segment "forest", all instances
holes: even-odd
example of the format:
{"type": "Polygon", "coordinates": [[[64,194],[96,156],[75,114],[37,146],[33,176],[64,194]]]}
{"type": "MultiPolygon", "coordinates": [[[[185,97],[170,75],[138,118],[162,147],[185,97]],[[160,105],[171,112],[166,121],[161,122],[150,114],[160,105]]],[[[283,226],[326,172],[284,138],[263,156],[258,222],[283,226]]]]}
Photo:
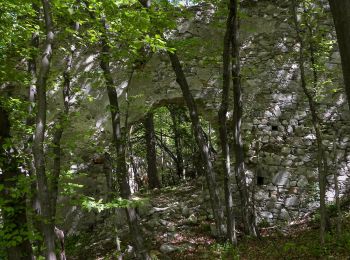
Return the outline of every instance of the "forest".
{"type": "Polygon", "coordinates": [[[350,259],[350,0],[23,0],[0,0],[0,260],[37,259],[261,259],[350,259]]]}

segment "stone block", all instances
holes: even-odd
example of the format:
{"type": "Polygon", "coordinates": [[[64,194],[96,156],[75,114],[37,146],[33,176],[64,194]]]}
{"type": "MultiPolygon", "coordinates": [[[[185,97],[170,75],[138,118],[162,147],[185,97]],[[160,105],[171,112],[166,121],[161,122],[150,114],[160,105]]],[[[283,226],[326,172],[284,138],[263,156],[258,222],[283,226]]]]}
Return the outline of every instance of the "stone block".
{"type": "Polygon", "coordinates": [[[299,178],[298,183],[297,181],[297,186],[303,188],[305,188],[309,183],[307,178],[303,175],[302,174],[299,178]]]}
{"type": "Polygon", "coordinates": [[[297,186],[297,181],[291,181],[290,184],[291,187],[297,186]]]}
{"type": "Polygon", "coordinates": [[[288,207],[294,207],[298,206],[299,202],[299,201],[298,197],[294,196],[290,196],[292,197],[288,197],[285,201],[285,206],[288,207]]]}
{"type": "Polygon", "coordinates": [[[282,154],[285,155],[291,154],[291,148],[289,147],[283,147],[281,151],[282,154]]]}
{"type": "Polygon", "coordinates": [[[291,160],[286,159],[288,160],[283,160],[281,164],[283,166],[291,166],[293,163],[293,161],[291,160]]]}
{"type": "Polygon", "coordinates": [[[262,211],[260,214],[262,218],[268,219],[272,219],[273,218],[273,214],[271,212],[267,211],[262,211]]]}
{"type": "Polygon", "coordinates": [[[290,172],[284,170],[280,171],[273,177],[272,182],[274,185],[279,186],[285,186],[290,183],[289,182],[290,172]]]}
{"type": "Polygon", "coordinates": [[[287,210],[283,208],[283,210],[282,208],[279,215],[279,219],[287,221],[289,221],[291,218],[288,211],[287,210]]]}

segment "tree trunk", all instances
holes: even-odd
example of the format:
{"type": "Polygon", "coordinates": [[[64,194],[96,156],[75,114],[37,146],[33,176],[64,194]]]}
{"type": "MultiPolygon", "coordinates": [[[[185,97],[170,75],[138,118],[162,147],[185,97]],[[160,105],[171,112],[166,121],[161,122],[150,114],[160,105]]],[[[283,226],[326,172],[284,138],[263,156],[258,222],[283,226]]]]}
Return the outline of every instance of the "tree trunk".
{"type": "Polygon", "coordinates": [[[349,108],[350,106],[350,35],[349,31],[350,25],[350,1],[346,0],[329,0],[329,2],[335,26],[338,42],[341,57],[343,74],[345,86],[345,94],[346,92],[349,108]]]}
{"type": "Polygon", "coordinates": [[[342,231],[342,221],[340,205],[340,198],[338,180],[338,175],[337,152],[336,148],[338,139],[338,132],[336,129],[334,133],[333,146],[333,162],[334,172],[333,176],[334,180],[335,200],[336,206],[337,219],[336,230],[337,232],[337,236],[339,239],[342,231]]]}
{"type": "MultiPolygon", "coordinates": [[[[325,231],[327,223],[326,208],[325,198],[326,186],[327,160],[324,150],[322,142],[322,137],[319,120],[317,113],[316,103],[315,102],[312,95],[308,89],[306,81],[305,69],[304,62],[305,64],[304,49],[304,42],[300,33],[299,23],[297,19],[297,3],[293,0],[292,5],[293,19],[297,36],[297,40],[300,45],[299,50],[299,55],[298,60],[300,72],[301,80],[301,86],[306,97],[307,97],[312,117],[312,121],[314,129],[316,134],[317,150],[318,174],[319,178],[320,200],[320,211],[321,219],[320,236],[321,244],[323,245],[325,241],[325,231]]],[[[314,61],[314,56],[311,45],[311,63],[313,71],[313,76],[314,90],[317,85],[317,75],[315,66],[314,61]]]]}
{"type": "Polygon", "coordinates": [[[230,155],[228,138],[227,129],[227,115],[229,103],[230,77],[230,57],[232,30],[233,26],[234,6],[234,1],[230,0],[229,9],[229,13],[227,19],[225,37],[224,35],[223,58],[223,78],[222,99],[220,107],[218,114],[220,142],[222,151],[222,168],[224,175],[224,182],[225,196],[227,220],[227,237],[228,241],[232,244],[237,244],[237,240],[235,228],[235,218],[233,204],[232,185],[233,177],[231,172],[230,159],[230,155]]]}
{"type": "MultiPolygon", "coordinates": [[[[58,115],[58,119],[55,126],[55,130],[53,136],[53,140],[52,144],[53,148],[53,170],[51,178],[51,184],[50,188],[51,194],[51,199],[52,217],[55,224],[56,208],[58,193],[58,187],[61,168],[61,141],[62,135],[67,124],[69,113],[70,107],[69,100],[70,102],[71,82],[71,73],[74,53],[76,48],[73,43],[70,47],[70,52],[66,55],[65,59],[66,63],[65,69],[63,73],[63,83],[62,94],[64,107],[63,111],[58,115]]],[[[73,22],[73,30],[78,31],[79,27],[79,22],[73,22]]]]}
{"type": "MultiPolygon", "coordinates": [[[[41,208],[37,192],[37,181],[35,177],[35,167],[33,157],[33,142],[34,138],[32,133],[30,133],[27,138],[27,142],[25,145],[25,151],[27,154],[26,161],[25,161],[27,172],[30,177],[31,184],[30,185],[30,193],[28,197],[27,215],[28,219],[28,224],[33,230],[40,231],[40,225],[38,216],[41,211],[41,208]]],[[[36,52],[39,48],[39,32],[33,32],[31,42],[30,44],[32,49],[30,55],[28,62],[28,73],[30,77],[30,83],[28,91],[28,99],[29,103],[28,108],[28,116],[26,120],[26,126],[31,129],[35,123],[35,119],[34,106],[36,99],[37,66],[36,64],[37,56],[38,56],[36,52]]],[[[35,11],[38,22],[40,18],[40,9],[37,4],[33,3],[32,6],[33,10],[35,11]]],[[[37,246],[36,255],[38,257],[40,253],[41,249],[41,242],[37,238],[33,243],[37,246]]]]}
{"type": "Polygon", "coordinates": [[[160,182],[158,176],[156,160],[156,140],[154,128],[154,123],[153,114],[152,112],[148,112],[146,116],[144,121],[145,133],[146,144],[147,156],[147,163],[148,169],[147,173],[148,177],[149,188],[153,189],[156,188],[160,188],[160,182]]]}
{"type": "MultiPolygon", "coordinates": [[[[157,145],[162,149],[162,153],[164,150],[171,158],[175,163],[177,159],[173,152],[167,147],[163,140],[164,139],[156,136],[157,145]]],[[[162,136],[162,133],[161,134],[162,136]]]]}
{"type": "Polygon", "coordinates": [[[4,186],[0,193],[2,202],[4,202],[1,209],[3,225],[3,231],[12,238],[12,235],[16,232],[21,235],[21,240],[16,241],[14,245],[9,245],[6,249],[8,259],[18,260],[31,259],[32,255],[32,250],[28,235],[28,230],[26,210],[26,199],[24,191],[19,189],[23,188],[19,183],[19,178],[24,177],[19,169],[20,163],[19,163],[15,149],[7,149],[5,145],[10,142],[10,126],[9,115],[5,108],[4,109],[0,103],[0,168],[2,172],[0,175],[0,184],[4,186]]]}
{"type": "MultiPolygon", "coordinates": [[[[104,30],[101,39],[102,49],[100,66],[103,71],[110,104],[110,108],[112,120],[113,138],[116,150],[117,162],[117,173],[119,173],[118,180],[120,192],[123,199],[130,199],[131,192],[130,191],[130,187],[128,181],[128,174],[125,156],[125,134],[123,135],[121,131],[121,114],[119,109],[118,96],[115,88],[109,63],[109,58],[110,52],[106,32],[107,30],[105,21],[102,18],[102,23],[104,30]]],[[[129,207],[126,211],[130,232],[138,259],[151,259],[145,246],[144,241],[139,225],[139,221],[136,210],[137,209],[129,207]]]]}
{"type": "Polygon", "coordinates": [[[172,128],[174,136],[174,140],[176,153],[176,162],[175,160],[177,173],[179,179],[182,179],[184,175],[184,171],[183,160],[181,142],[181,135],[179,127],[179,122],[178,117],[177,108],[172,106],[168,106],[168,109],[170,113],[172,121],[172,128]]]}
{"type": "MultiPolygon", "coordinates": [[[[65,57],[66,65],[65,70],[63,74],[63,84],[62,93],[64,108],[63,112],[59,113],[57,122],[56,122],[52,145],[53,147],[53,167],[52,172],[50,189],[51,197],[51,216],[54,226],[56,221],[56,207],[58,195],[58,187],[61,169],[61,138],[67,124],[69,113],[70,106],[69,102],[70,98],[71,80],[71,73],[72,67],[73,57],[75,50],[75,46],[73,43],[70,47],[70,53],[65,57]]],[[[62,230],[61,230],[55,235],[58,237],[61,245],[61,251],[60,256],[61,260],[66,259],[64,245],[64,234],[62,230]],[[56,235],[60,233],[62,237],[56,235]]],[[[79,28],[79,23],[74,22],[73,28],[76,32],[79,28]]],[[[57,228],[54,230],[59,230],[57,228]]]]}
{"type": "Polygon", "coordinates": [[[206,179],[210,195],[211,201],[211,205],[216,225],[218,236],[222,237],[224,234],[223,228],[224,226],[224,220],[222,206],[219,191],[216,182],[215,172],[214,171],[210,156],[209,148],[204,135],[203,130],[200,124],[199,117],[196,104],[191,92],[177,55],[174,53],[168,52],[171,62],[173,68],[176,75],[176,81],[180,86],[184,98],[188,108],[197,145],[198,145],[205,172],[206,179]]]}
{"type": "Polygon", "coordinates": [[[58,115],[58,119],[55,126],[56,127],[55,131],[53,135],[53,159],[54,157],[53,166],[53,172],[51,182],[51,191],[52,197],[51,195],[52,205],[52,217],[55,218],[56,212],[56,207],[58,192],[58,185],[61,168],[61,140],[64,129],[66,125],[67,118],[69,113],[69,106],[70,92],[71,78],[70,74],[72,66],[72,62],[74,51],[73,47],[72,50],[65,58],[66,62],[66,67],[63,76],[64,81],[63,84],[63,92],[62,90],[64,105],[64,111],[58,115]]]}
{"type": "Polygon", "coordinates": [[[40,70],[37,81],[37,108],[36,123],[35,136],[33,150],[38,186],[38,194],[42,212],[41,213],[43,219],[41,223],[44,237],[46,259],[51,260],[56,260],[55,249],[55,241],[54,228],[51,216],[51,203],[50,194],[48,188],[48,182],[45,167],[44,142],[46,123],[46,113],[47,109],[46,100],[46,95],[47,79],[49,75],[52,52],[52,44],[54,36],[52,21],[52,17],[50,0],[42,0],[44,15],[46,35],[46,39],[43,48],[43,52],[40,66],[40,70]]]}
{"type": "Polygon", "coordinates": [[[246,235],[257,236],[257,230],[254,222],[254,218],[250,201],[245,172],[243,144],[241,130],[241,124],[243,111],[240,66],[240,57],[239,34],[239,19],[238,14],[239,0],[234,0],[231,4],[233,15],[233,24],[231,41],[232,47],[232,73],[233,89],[234,109],[233,113],[234,129],[234,142],[235,164],[235,174],[240,195],[242,214],[242,219],[246,235]]]}

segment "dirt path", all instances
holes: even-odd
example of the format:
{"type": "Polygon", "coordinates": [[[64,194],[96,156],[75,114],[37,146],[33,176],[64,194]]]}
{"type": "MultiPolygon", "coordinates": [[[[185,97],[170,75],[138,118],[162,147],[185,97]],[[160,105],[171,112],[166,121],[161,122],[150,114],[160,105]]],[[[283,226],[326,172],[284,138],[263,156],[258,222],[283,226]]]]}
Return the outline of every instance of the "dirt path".
{"type": "Polygon", "coordinates": [[[143,215],[142,223],[145,228],[145,232],[151,243],[152,248],[151,253],[154,257],[161,259],[208,259],[208,248],[214,243],[214,239],[211,233],[212,219],[205,194],[200,188],[189,184],[178,187],[165,189],[158,191],[150,197],[150,204],[152,205],[147,213],[143,215]]]}

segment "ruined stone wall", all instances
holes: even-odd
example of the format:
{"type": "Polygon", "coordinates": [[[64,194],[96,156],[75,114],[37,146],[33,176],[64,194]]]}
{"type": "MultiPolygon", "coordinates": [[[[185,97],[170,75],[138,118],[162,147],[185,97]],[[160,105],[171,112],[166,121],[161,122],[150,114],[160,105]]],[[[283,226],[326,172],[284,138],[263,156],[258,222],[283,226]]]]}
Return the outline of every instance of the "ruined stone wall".
{"type": "MultiPolygon", "coordinates": [[[[272,222],[280,220],[291,221],[313,210],[318,206],[316,144],[307,100],[300,86],[299,69],[294,55],[296,52],[295,33],[290,20],[290,1],[244,1],[243,11],[246,15],[241,22],[241,54],[244,113],[243,124],[247,171],[257,179],[256,196],[259,218],[272,222]]],[[[192,45],[179,45],[178,52],[192,92],[199,107],[201,115],[215,126],[221,97],[222,65],[221,60],[225,17],[216,13],[215,9],[211,5],[203,7],[191,7],[194,14],[191,18],[179,19],[178,30],[171,33],[172,38],[192,40],[192,45]]],[[[81,141],[67,159],[68,164],[75,165],[77,171],[87,171],[86,166],[95,153],[101,153],[111,145],[111,129],[107,95],[105,91],[97,54],[91,50],[78,50],[74,61],[76,73],[72,82],[80,88],[75,97],[75,101],[80,105],[73,115],[71,127],[64,134],[63,144],[72,136],[82,136],[81,141]]],[[[329,160],[329,183],[327,195],[328,201],[332,201],[334,196],[333,174],[337,173],[342,194],[349,191],[350,143],[350,116],[341,83],[340,60],[336,45],[327,60],[328,71],[336,80],[326,85],[322,91],[322,99],[317,99],[319,116],[322,120],[323,137],[329,160]]],[[[144,68],[135,71],[128,86],[130,71],[120,66],[117,62],[113,63],[113,73],[118,89],[123,117],[127,114],[131,125],[141,119],[150,108],[171,103],[183,103],[183,98],[166,54],[159,53],[153,55],[144,68]]],[[[56,95],[53,89],[51,98],[56,101],[51,109],[55,110],[59,103],[60,95],[56,95]]],[[[332,29],[326,37],[335,37],[332,29]]],[[[101,169],[97,173],[103,179],[103,173],[101,169]]],[[[331,28],[331,21],[324,22],[331,28]]]]}

